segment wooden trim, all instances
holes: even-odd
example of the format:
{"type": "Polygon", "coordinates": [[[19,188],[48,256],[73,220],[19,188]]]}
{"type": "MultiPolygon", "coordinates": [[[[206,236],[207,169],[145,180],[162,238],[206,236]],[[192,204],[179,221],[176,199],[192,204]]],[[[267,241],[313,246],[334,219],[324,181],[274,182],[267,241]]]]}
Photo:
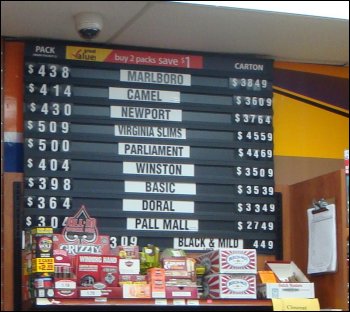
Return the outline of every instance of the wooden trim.
{"type": "MultiPolygon", "coordinates": [[[[13,221],[14,217],[13,202],[13,182],[18,181],[23,181],[23,173],[5,173],[2,165],[2,181],[1,230],[1,245],[2,243],[1,254],[2,261],[1,264],[1,310],[8,311],[12,311],[14,307],[14,241],[14,230],[13,221]]],[[[2,133],[8,131],[19,132],[23,132],[23,78],[24,44],[20,42],[5,42],[2,42],[2,50],[4,47],[4,80],[4,87],[2,97],[2,104],[4,123],[2,133]]],[[[12,157],[4,153],[2,161],[7,157],[12,157]]]]}

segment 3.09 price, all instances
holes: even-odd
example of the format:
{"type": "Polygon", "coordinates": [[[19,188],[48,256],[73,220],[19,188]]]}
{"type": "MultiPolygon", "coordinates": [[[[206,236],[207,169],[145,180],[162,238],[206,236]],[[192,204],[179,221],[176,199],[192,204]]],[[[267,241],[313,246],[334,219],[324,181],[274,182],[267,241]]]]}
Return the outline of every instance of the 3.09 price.
{"type": "Polygon", "coordinates": [[[138,240],[139,239],[135,236],[127,237],[129,236],[123,236],[119,237],[119,238],[114,236],[110,236],[110,246],[111,248],[115,248],[118,246],[137,246],[138,240]]]}

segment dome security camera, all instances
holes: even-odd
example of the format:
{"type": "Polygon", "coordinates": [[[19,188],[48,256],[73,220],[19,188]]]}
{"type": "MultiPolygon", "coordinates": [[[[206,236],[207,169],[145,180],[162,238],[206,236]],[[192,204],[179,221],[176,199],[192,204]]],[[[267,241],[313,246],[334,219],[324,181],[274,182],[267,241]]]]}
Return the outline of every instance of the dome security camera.
{"type": "Polygon", "coordinates": [[[103,28],[103,21],[101,15],[94,13],[83,12],[78,14],[74,16],[76,27],[77,30],[79,34],[83,39],[90,40],[95,38],[103,28]]]}

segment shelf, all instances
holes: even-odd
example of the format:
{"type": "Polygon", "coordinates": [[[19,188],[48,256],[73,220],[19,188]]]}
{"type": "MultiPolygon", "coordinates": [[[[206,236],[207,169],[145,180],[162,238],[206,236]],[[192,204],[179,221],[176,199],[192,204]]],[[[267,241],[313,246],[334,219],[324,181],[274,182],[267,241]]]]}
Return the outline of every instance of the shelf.
{"type": "Polygon", "coordinates": [[[233,311],[235,307],[238,310],[272,310],[272,300],[230,299],[223,299],[219,300],[209,299],[111,299],[103,298],[104,300],[92,298],[76,299],[59,299],[37,298],[35,302],[35,306],[37,310],[59,310],[56,308],[70,308],[79,307],[85,311],[88,308],[94,309],[103,307],[103,309],[116,307],[117,306],[123,306],[123,309],[133,310],[129,308],[138,308],[143,311],[147,310],[147,307],[153,311],[161,309],[162,310],[166,310],[166,308],[170,308],[174,309],[174,305],[180,309],[194,307],[201,308],[208,310],[211,307],[215,307],[215,312],[220,308],[229,308],[233,311]]]}

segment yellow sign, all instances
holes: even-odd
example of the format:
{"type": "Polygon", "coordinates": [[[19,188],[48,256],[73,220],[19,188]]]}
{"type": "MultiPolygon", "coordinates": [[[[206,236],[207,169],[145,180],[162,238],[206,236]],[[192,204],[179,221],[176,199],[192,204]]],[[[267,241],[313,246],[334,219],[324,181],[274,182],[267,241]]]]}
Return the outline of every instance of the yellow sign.
{"type": "Polygon", "coordinates": [[[86,61],[90,61],[101,62],[105,61],[107,57],[113,50],[109,49],[96,48],[90,47],[85,47],[67,46],[66,49],[66,59],[75,60],[86,61]]]}
{"type": "Polygon", "coordinates": [[[54,272],[54,258],[34,258],[36,259],[32,259],[32,273],[47,273],[54,272]]]}
{"type": "Polygon", "coordinates": [[[320,311],[320,307],[319,302],[317,298],[313,299],[297,298],[288,298],[284,299],[272,299],[273,305],[273,311],[320,311]]]}

